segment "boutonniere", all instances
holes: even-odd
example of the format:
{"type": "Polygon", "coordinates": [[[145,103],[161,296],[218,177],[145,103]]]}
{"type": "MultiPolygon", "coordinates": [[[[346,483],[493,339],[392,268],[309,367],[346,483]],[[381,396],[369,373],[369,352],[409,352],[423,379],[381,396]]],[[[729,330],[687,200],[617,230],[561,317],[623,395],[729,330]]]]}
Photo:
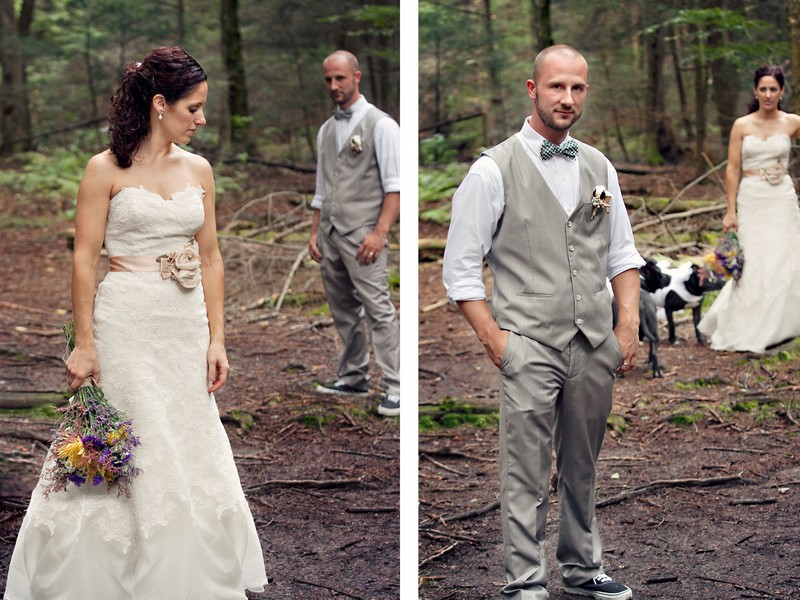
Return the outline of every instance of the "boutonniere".
{"type": "Polygon", "coordinates": [[[354,154],[360,154],[363,150],[362,141],[361,136],[355,134],[350,141],[351,149],[354,154]]]}
{"type": "Polygon", "coordinates": [[[610,207],[610,202],[612,197],[603,186],[598,185],[594,189],[592,195],[592,201],[591,203],[593,208],[590,220],[593,220],[600,209],[604,209],[606,213],[609,213],[610,207]]]}

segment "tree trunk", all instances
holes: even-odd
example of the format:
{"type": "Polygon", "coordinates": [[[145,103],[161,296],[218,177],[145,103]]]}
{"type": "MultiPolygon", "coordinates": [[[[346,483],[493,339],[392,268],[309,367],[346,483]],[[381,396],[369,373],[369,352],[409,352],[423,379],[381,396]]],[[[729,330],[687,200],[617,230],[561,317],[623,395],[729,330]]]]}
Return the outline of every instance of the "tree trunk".
{"type": "MultiPolygon", "coordinates": [[[[735,65],[726,59],[721,58],[711,61],[710,66],[713,83],[713,91],[718,117],[718,122],[723,144],[727,145],[733,123],[744,111],[739,105],[739,97],[740,79],[739,72],[735,65]]],[[[730,42],[730,36],[727,32],[714,32],[709,37],[709,45],[713,47],[722,47],[730,42]]]]}
{"type": "Polygon", "coordinates": [[[243,53],[238,11],[239,0],[221,0],[221,35],[223,62],[227,76],[228,88],[228,105],[230,140],[230,151],[237,155],[243,151],[251,155],[257,155],[258,151],[253,137],[252,120],[249,110],[247,88],[243,53]]]}
{"type": "Polygon", "coordinates": [[[689,118],[689,111],[682,66],[682,58],[680,48],[680,36],[681,32],[676,24],[673,30],[673,35],[670,41],[670,49],[672,56],[680,105],[681,117],[687,141],[690,143],[694,141],[694,133],[691,121],[689,118]]]}
{"type": "Polygon", "coordinates": [[[554,44],[551,20],[551,0],[531,0],[533,43],[534,54],[538,54],[541,50],[554,44]]]}
{"type": "Polygon", "coordinates": [[[14,0],[0,0],[0,69],[2,73],[2,81],[0,85],[0,154],[6,155],[19,151],[25,151],[33,149],[32,123],[27,90],[26,63],[21,41],[29,34],[34,11],[34,0],[23,0],[21,7],[20,18],[16,17],[14,0]]]}
{"type": "Polygon", "coordinates": [[[653,165],[661,164],[663,161],[658,149],[658,129],[663,110],[663,72],[662,68],[663,60],[663,42],[660,28],[648,32],[645,36],[646,70],[647,79],[645,115],[645,137],[646,159],[647,163],[653,165]]]}
{"type": "Polygon", "coordinates": [[[486,112],[489,116],[488,130],[490,146],[498,143],[506,136],[505,116],[502,95],[502,88],[500,74],[500,60],[495,49],[491,0],[483,0],[484,10],[484,26],[486,37],[490,94],[490,109],[486,112]]]}
{"type": "MultiPolygon", "coordinates": [[[[793,112],[797,112],[800,105],[800,0],[788,0],[787,5],[788,21],[790,40],[790,59],[793,73],[792,82],[790,85],[791,95],[791,104],[794,109],[793,112]]],[[[786,111],[789,107],[784,108],[786,111]]]]}
{"type": "MultiPolygon", "coordinates": [[[[622,133],[618,108],[618,104],[615,102],[611,102],[611,109],[615,133],[617,142],[619,145],[625,161],[629,163],[630,161],[630,157],[624,142],[624,137],[622,133]]],[[[603,64],[606,81],[609,85],[613,83],[612,74],[609,65],[610,57],[603,55],[603,64]]]]}
{"type": "Polygon", "coordinates": [[[696,55],[694,59],[695,115],[695,124],[696,134],[694,146],[693,156],[697,174],[699,177],[707,168],[703,155],[705,151],[707,124],[706,108],[707,102],[707,74],[705,65],[703,59],[700,55],[696,55]]]}

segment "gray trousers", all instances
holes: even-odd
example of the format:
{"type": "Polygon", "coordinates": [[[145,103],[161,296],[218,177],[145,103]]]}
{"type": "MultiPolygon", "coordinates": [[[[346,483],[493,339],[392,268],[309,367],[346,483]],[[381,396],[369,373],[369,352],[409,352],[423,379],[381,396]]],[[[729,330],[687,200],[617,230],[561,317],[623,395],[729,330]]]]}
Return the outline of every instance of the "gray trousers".
{"type": "Polygon", "coordinates": [[[399,332],[395,308],[391,300],[388,287],[387,250],[383,250],[376,262],[368,265],[359,265],[355,255],[365,236],[371,229],[366,227],[345,236],[340,235],[335,229],[330,232],[319,231],[317,242],[323,257],[321,264],[321,275],[334,323],[342,342],[337,369],[338,378],[351,386],[367,388],[368,382],[367,376],[370,358],[367,337],[369,333],[375,356],[375,360],[383,375],[383,386],[388,394],[400,394],[399,372],[399,332]]]}
{"type": "Polygon", "coordinates": [[[500,475],[501,481],[501,514],[507,584],[501,592],[502,598],[518,600],[543,600],[548,598],[544,543],[548,510],[549,478],[554,446],[557,458],[559,513],[559,534],[556,554],[563,582],[569,585],[580,584],[602,572],[602,548],[595,517],[595,467],[611,408],[614,373],[622,361],[619,345],[613,333],[595,350],[580,332],[562,352],[511,331],[501,364],[500,475]]]}

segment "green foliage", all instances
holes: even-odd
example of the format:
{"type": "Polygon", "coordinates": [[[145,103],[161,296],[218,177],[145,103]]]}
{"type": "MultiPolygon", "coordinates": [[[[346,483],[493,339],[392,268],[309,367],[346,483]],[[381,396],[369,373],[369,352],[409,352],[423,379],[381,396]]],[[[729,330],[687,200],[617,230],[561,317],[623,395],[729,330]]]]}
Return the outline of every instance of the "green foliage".
{"type": "Polygon", "coordinates": [[[439,132],[430,137],[421,140],[419,146],[419,157],[420,165],[441,165],[455,162],[457,157],[457,150],[451,146],[450,139],[439,132]]]}
{"type": "Polygon", "coordinates": [[[392,292],[398,292],[400,285],[400,273],[398,269],[394,268],[389,268],[388,279],[389,290],[392,292]]]}
{"type": "Polygon", "coordinates": [[[445,397],[442,402],[434,406],[420,406],[418,421],[420,431],[427,431],[445,428],[453,428],[465,426],[470,426],[480,428],[495,428],[499,426],[499,412],[496,408],[470,405],[451,397],[445,397]]]}
{"type": "Polygon", "coordinates": [[[737,412],[752,412],[758,410],[759,406],[759,402],[756,400],[741,400],[733,403],[732,409],[737,412]]]}
{"type": "Polygon", "coordinates": [[[627,427],[627,421],[623,415],[615,414],[611,413],[607,420],[607,427],[614,431],[618,433],[624,433],[627,427]]]}
{"type": "Polygon", "coordinates": [[[697,9],[683,9],[678,11],[676,16],[653,27],[647,28],[644,32],[652,32],[665,25],[682,27],[694,32],[693,45],[689,46],[690,52],[684,57],[688,66],[696,55],[707,61],[725,59],[747,72],[751,72],[755,63],[763,62],[766,57],[788,54],[788,43],[779,39],[771,39],[775,29],[771,23],[746,15],[746,9],[732,10],[720,7],[697,9]],[[710,45],[709,38],[716,33],[727,33],[731,41],[723,45],[710,45]]]}
{"type": "Polygon", "coordinates": [[[328,302],[326,302],[319,307],[312,310],[311,314],[315,316],[330,316],[331,312],[328,302]]]}
{"type": "Polygon", "coordinates": [[[699,421],[701,418],[697,415],[689,413],[677,413],[670,416],[669,420],[674,424],[679,425],[691,425],[699,421]]]}
{"type": "Polygon", "coordinates": [[[71,148],[55,148],[51,153],[31,152],[15,156],[16,162],[22,166],[17,169],[0,171],[0,185],[27,196],[31,202],[44,201],[61,201],[69,199],[75,200],[83,171],[90,155],[71,148]]]}
{"type": "Polygon", "coordinates": [[[310,414],[305,414],[300,417],[300,422],[305,426],[312,429],[322,429],[322,427],[333,423],[337,419],[336,415],[329,413],[308,413],[310,414]]]}
{"type": "Polygon", "coordinates": [[[60,418],[61,413],[57,411],[53,405],[47,404],[42,404],[31,408],[7,409],[0,409],[0,415],[9,416],[15,416],[33,419],[50,420],[56,421],[60,418]]]}
{"type": "Polygon", "coordinates": [[[458,186],[464,178],[470,166],[462,163],[451,163],[442,168],[420,168],[418,177],[419,199],[420,204],[431,202],[436,202],[452,198],[458,186]]]}
{"type": "Polygon", "coordinates": [[[700,377],[688,382],[675,381],[674,385],[677,390],[692,390],[705,388],[724,384],[724,382],[717,377],[700,377]]]}
{"type": "Polygon", "coordinates": [[[436,208],[419,212],[419,219],[422,221],[430,221],[439,224],[445,224],[449,222],[451,217],[451,210],[449,206],[446,207],[436,208]]]}
{"type": "Polygon", "coordinates": [[[254,415],[248,412],[240,410],[232,410],[226,415],[230,418],[235,421],[239,428],[249,432],[255,425],[256,420],[254,415]]]}

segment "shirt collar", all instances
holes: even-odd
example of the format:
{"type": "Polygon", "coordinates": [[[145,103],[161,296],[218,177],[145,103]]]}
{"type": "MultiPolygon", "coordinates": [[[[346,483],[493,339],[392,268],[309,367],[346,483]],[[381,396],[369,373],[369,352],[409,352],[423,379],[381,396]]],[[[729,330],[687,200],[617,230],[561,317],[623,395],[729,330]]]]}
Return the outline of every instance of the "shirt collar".
{"type": "Polygon", "coordinates": [[[349,107],[349,110],[351,110],[353,115],[355,115],[365,109],[368,103],[366,97],[362,94],[358,100],[349,107]]]}

